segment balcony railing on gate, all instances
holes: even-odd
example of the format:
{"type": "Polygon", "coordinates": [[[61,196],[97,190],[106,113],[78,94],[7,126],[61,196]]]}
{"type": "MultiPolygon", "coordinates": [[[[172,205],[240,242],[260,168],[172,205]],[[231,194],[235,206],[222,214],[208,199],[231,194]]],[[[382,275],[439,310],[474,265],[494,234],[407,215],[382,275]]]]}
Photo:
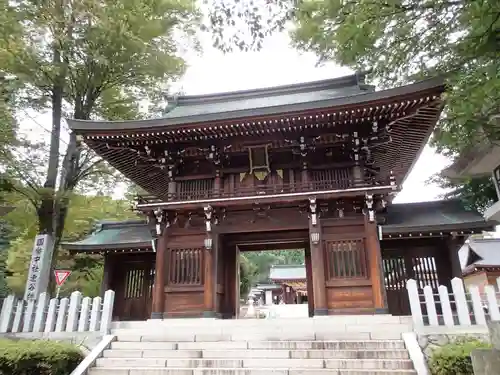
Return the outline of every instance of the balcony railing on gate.
{"type": "Polygon", "coordinates": [[[451,291],[445,285],[440,285],[437,290],[428,285],[421,289],[415,280],[411,279],[407,281],[407,288],[412,318],[415,326],[446,326],[450,327],[457,326],[470,326],[474,325],[485,326],[488,320],[500,321],[500,278],[497,279],[497,287],[490,285],[484,286],[484,293],[481,293],[478,286],[472,285],[466,289],[462,279],[454,278],[451,282],[451,291]]]}
{"type": "MultiPolygon", "coordinates": [[[[251,197],[258,196],[287,194],[349,189],[349,188],[373,186],[371,182],[347,180],[333,180],[331,181],[313,181],[305,183],[301,182],[277,184],[256,184],[252,186],[235,186],[232,191],[225,191],[224,188],[215,189],[211,183],[210,186],[204,186],[198,190],[190,190],[178,188],[176,193],[164,194],[169,201],[183,201],[209,199],[220,199],[240,197],[251,197]]],[[[150,196],[142,196],[138,198],[140,204],[149,203],[155,203],[163,200],[150,196]]],[[[184,182],[178,182],[179,185],[184,182]]]]}
{"type": "Polygon", "coordinates": [[[16,298],[13,294],[3,300],[0,316],[0,333],[65,332],[100,332],[107,335],[111,327],[111,323],[114,303],[114,291],[109,290],[104,293],[104,298],[98,297],[93,298],[87,297],[83,298],[81,293],[76,291],[71,294],[70,298],[49,299],[47,293],[42,293],[36,301],[26,301],[16,298]]]}

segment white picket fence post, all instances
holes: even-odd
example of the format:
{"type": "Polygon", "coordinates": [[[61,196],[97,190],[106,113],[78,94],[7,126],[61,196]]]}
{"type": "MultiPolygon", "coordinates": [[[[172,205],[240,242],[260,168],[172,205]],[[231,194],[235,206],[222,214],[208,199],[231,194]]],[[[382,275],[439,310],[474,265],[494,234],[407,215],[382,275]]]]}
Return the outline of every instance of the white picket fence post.
{"type": "Polygon", "coordinates": [[[69,303],[69,299],[67,298],[62,298],[59,302],[59,306],[57,314],[56,324],[55,328],[55,332],[63,332],[65,328],[67,319],[67,315],[69,303]]]}
{"type": "Polygon", "coordinates": [[[419,297],[417,282],[412,279],[408,280],[406,285],[408,293],[410,308],[413,321],[415,326],[424,326],[422,310],[420,303],[420,295],[419,297]]]}
{"type": "Polygon", "coordinates": [[[17,303],[15,310],[14,319],[11,332],[16,333],[20,332],[21,330],[21,326],[24,309],[25,304],[23,300],[18,300],[17,303]]]}
{"type": "Polygon", "coordinates": [[[73,332],[77,331],[79,319],[80,307],[82,299],[82,294],[78,291],[76,291],[71,294],[69,307],[67,320],[66,325],[66,332],[73,332]]]}
{"type": "MultiPolygon", "coordinates": [[[[450,301],[450,294],[452,294],[455,308],[455,312],[458,318],[458,325],[463,326],[479,325],[484,326],[488,323],[485,308],[487,308],[489,318],[494,321],[500,321],[500,309],[497,296],[497,290],[500,291],[500,277],[496,281],[496,285],[488,285],[484,287],[484,295],[481,295],[479,287],[475,285],[468,286],[469,299],[468,301],[463,280],[455,277],[451,282],[451,293],[447,287],[442,285],[438,287],[439,301],[434,297],[435,290],[429,285],[423,287],[424,302],[426,307],[428,323],[431,326],[437,326],[444,323],[444,325],[449,327],[456,326],[450,301]],[[442,321],[441,321],[437,311],[437,303],[441,305],[442,321]],[[472,314],[474,321],[470,318],[472,314]]],[[[422,309],[417,281],[411,279],[407,281],[407,288],[413,322],[417,326],[422,326],[424,323],[422,309]]]]}
{"type": "Polygon", "coordinates": [[[428,285],[423,288],[425,300],[429,321],[429,325],[437,326],[439,323],[436,307],[436,303],[434,299],[433,292],[433,290],[431,286],[428,285]]]}
{"type": "Polygon", "coordinates": [[[449,296],[449,292],[447,287],[443,285],[442,285],[438,287],[439,295],[440,300],[442,309],[444,324],[447,326],[454,326],[454,321],[449,296]]]}
{"type": "Polygon", "coordinates": [[[44,328],[45,316],[46,318],[45,311],[48,306],[48,295],[47,293],[43,293],[39,296],[36,308],[34,323],[33,328],[33,332],[42,332],[44,328]]]}
{"type": "Polygon", "coordinates": [[[102,311],[100,327],[100,332],[105,335],[109,334],[110,332],[112,320],[115,292],[111,290],[107,290],[104,295],[103,307],[102,311]]]}
{"type": "Polygon", "coordinates": [[[54,298],[50,300],[47,315],[44,332],[49,333],[47,332],[52,332],[55,330],[56,322],[56,315],[59,302],[58,299],[54,298]]]}
{"type": "Polygon", "coordinates": [[[470,315],[466,297],[464,285],[462,279],[456,277],[451,280],[451,284],[455,300],[455,304],[458,316],[459,323],[460,325],[469,326],[471,325],[470,315]]]}
{"type": "Polygon", "coordinates": [[[491,320],[496,321],[500,320],[500,316],[499,309],[494,286],[490,285],[488,285],[484,287],[488,303],[488,307],[491,320]]]}
{"type": "Polygon", "coordinates": [[[101,315],[101,297],[95,297],[92,302],[91,312],[90,317],[89,331],[99,331],[99,327],[101,315]]]}
{"type": "Polygon", "coordinates": [[[12,328],[13,316],[16,304],[16,299],[14,295],[9,295],[4,299],[0,316],[0,333],[5,333],[10,332],[11,328],[12,328]]]}
{"type": "Polygon", "coordinates": [[[22,332],[27,333],[32,332],[33,328],[33,322],[35,310],[35,300],[31,300],[27,302],[25,311],[24,312],[24,316],[22,332]]]}
{"type": "Polygon", "coordinates": [[[85,297],[82,301],[80,315],[78,326],[78,332],[83,332],[88,331],[89,327],[90,319],[90,309],[92,301],[93,300],[89,297],[85,297]]]}
{"type": "Polygon", "coordinates": [[[473,310],[475,318],[475,324],[478,325],[486,325],[486,319],[480,294],[478,286],[472,284],[469,288],[469,292],[471,296],[473,310]]]}
{"type": "Polygon", "coordinates": [[[87,297],[83,298],[81,293],[77,291],[73,292],[69,298],[63,298],[59,300],[55,298],[50,300],[46,293],[41,293],[37,301],[28,301],[18,300],[13,294],[5,298],[1,307],[0,318],[0,333],[37,332],[83,332],[92,331],[107,334],[111,330],[115,293],[111,290],[107,290],[104,296],[104,300],[99,297],[91,298],[87,297]]]}

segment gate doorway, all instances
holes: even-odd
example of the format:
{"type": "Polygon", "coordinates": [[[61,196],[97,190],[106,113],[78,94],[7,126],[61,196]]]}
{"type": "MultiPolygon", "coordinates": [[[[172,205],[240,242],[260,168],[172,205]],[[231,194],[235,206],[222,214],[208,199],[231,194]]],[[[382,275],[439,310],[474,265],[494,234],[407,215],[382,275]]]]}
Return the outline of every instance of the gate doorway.
{"type": "Polygon", "coordinates": [[[143,253],[141,254],[130,254],[125,256],[120,253],[120,263],[114,265],[113,285],[111,287],[115,292],[116,297],[113,315],[113,319],[121,321],[146,320],[151,317],[152,299],[155,269],[155,253],[143,253]]]}
{"type": "MultiPolygon", "coordinates": [[[[247,296],[242,296],[240,292],[241,272],[240,255],[262,252],[271,253],[275,251],[291,250],[302,251],[306,276],[305,285],[303,292],[307,297],[307,302],[304,306],[304,315],[312,316],[314,311],[312,281],[312,270],[309,243],[309,234],[307,230],[296,230],[294,231],[281,231],[261,233],[230,234],[221,237],[221,241],[218,272],[218,295],[217,312],[219,316],[226,319],[243,318],[240,312],[244,312],[247,305],[247,296]],[[220,288],[221,281],[225,281],[224,288],[220,288]]],[[[287,285],[282,285],[284,293],[293,291],[293,286],[290,282],[287,289],[287,285]]],[[[256,281],[251,287],[256,287],[256,281]]],[[[287,303],[291,301],[288,295],[287,303]]],[[[263,306],[264,311],[267,306],[263,306]]]]}
{"type": "MultiPolygon", "coordinates": [[[[432,249],[422,248],[404,249],[403,251],[394,249],[383,251],[383,263],[385,286],[386,290],[389,313],[393,315],[411,315],[410,307],[406,283],[409,279],[415,279],[419,288],[419,295],[423,295],[423,287],[427,285],[431,286],[435,295],[438,294],[439,278],[442,272],[438,273],[438,268],[443,269],[437,266],[443,260],[435,256],[436,252],[432,249]]],[[[437,306],[438,310],[441,306],[437,306]]]]}

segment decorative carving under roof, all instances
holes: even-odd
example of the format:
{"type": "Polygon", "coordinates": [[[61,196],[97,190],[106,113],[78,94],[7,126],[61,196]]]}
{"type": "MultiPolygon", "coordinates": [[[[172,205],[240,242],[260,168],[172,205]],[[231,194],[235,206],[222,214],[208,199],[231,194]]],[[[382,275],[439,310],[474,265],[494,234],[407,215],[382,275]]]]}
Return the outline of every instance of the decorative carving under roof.
{"type": "Polygon", "coordinates": [[[359,178],[375,178],[379,181],[387,181],[392,170],[396,187],[402,184],[426,143],[442,110],[443,104],[441,97],[444,88],[443,79],[432,79],[409,85],[377,92],[361,83],[359,76],[354,75],[331,80],[232,93],[197,96],[179,96],[176,105],[164,118],[148,120],[117,122],[68,120],[70,128],[84,139],[88,146],[131,180],[153,195],[166,199],[168,184],[173,178],[182,177],[194,171],[220,174],[248,172],[242,168],[244,158],[248,159],[248,147],[258,144],[269,144],[267,153],[270,160],[262,165],[264,170],[270,163],[278,169],[277,159],[305,163],[298,167],[353,160],[360,163],[365,172],[359,178]],[[167,157],[173,152],[182,152],[182,167],[169,163],[167,157]],[[230,166],[225,165],[222,149],[228,147],[230,166]],[[298,145],[290,144],[287,140],[297,140],[298,145]],[[299,152],[299,158],[294,158],[294,152],[299,152]],[[229,173],[224,168],[233,169],[229,173]]]}

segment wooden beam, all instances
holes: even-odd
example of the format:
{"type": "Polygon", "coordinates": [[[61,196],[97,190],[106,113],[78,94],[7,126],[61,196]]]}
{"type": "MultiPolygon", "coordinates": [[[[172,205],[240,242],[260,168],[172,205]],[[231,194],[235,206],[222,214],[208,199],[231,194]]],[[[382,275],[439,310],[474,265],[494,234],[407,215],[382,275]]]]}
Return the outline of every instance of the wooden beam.
{"type": "Polygon", "coordinates": [[[205,249],[204,260],[204,306],[203,317],[210,318],[215,317],[214,302],[214,291],[215,287],[214,272],[214,259],[213,252],[215,251],[214,247],[211,249],[205,249]]]}
{"type": "Polygon", "coordinates": [[[166,262],[167,242],[168,230],[165,228],[157,241],[155,272],[155,278],[153,292],[153,297],[151,319],[163,319],[165,302],[165,292],[164,292],[166,277],[165,273],[166,271],[166,262]]]}
{"type": "Polygon", "coordinates": [[[326,294],[324,252],[321,238],[322,238],[321,224],[320,219],[318,219],[316,225],[311,224],[311,218],[309,221],[309,229],[310,233],[319,233],[319,241],[316,245],[310,238],[311,266],[312,270],[313,294],[314,302],[314,316],[321,316],[328,315],[328,308],[326,294]]]}
{"type": "Polygon", "coordinates": [[[381,313],[388,313],[387,299],[385,293],[384,275],[383,271],[381,250],[377,232],[377,224],[369,222],[367,214],[364,218],[364,223],[366,238],[366,249],[369,261],[371,285],[372,287],[373,296],[375,311],[381,313]]]}

